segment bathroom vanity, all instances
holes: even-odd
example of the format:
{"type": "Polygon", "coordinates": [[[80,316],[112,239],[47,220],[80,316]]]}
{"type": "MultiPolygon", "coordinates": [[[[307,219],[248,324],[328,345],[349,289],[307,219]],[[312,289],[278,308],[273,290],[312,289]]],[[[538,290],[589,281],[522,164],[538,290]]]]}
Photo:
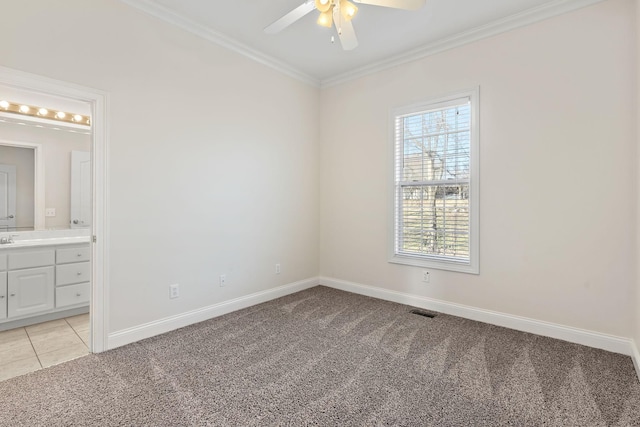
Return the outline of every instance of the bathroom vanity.
{"type": "Polygon", "coordinates": [[[17,239],[11,243],[0,245],[0,331],[12,328],[87,312],[90,299],[90,251],[89,236],[31,238],[29,239],[17,239]]]}

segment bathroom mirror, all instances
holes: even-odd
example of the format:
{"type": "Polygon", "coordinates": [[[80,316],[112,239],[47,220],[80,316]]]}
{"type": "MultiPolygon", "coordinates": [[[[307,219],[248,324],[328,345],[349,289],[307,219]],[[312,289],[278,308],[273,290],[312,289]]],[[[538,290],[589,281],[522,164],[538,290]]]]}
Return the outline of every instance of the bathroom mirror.
{"type": "Polygon", "coordinates": [[[52,125],[0,117],[0,201],[0,231],[21,231],[46,230],[90,227],[90,159],[91,135],[89,129],[66,128],[59,125],[52,125]]]}

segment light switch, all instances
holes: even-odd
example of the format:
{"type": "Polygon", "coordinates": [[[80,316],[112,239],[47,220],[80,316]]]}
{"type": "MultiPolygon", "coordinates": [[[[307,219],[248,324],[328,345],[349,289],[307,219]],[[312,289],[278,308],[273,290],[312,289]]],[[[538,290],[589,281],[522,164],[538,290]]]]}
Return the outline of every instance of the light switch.
{"type": "Polygon", "coordinates": [[[48,217],[55,217],[56,215],[56,209],[54,208],[46,208],[45,211],[45,216],[48,217]]]}

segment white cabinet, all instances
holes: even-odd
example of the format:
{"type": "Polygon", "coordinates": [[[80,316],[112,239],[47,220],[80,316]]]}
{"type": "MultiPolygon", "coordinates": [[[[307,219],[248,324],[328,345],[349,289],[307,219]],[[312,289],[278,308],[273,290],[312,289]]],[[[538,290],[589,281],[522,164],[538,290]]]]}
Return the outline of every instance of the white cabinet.
{"type": "Polygon", "coordinates": [[[24,248],[14,247],[0,248],[0,323],[85,307],[90,302],[90,244],[78,244],[24,248]]]}
{"type": "Polygon", "coordinates": [[[8,271],[8,293],[7,314],[9,318],[23,316],[48,311],[54,308],[54,266],[27,269],[12,271],[8,271]]]}

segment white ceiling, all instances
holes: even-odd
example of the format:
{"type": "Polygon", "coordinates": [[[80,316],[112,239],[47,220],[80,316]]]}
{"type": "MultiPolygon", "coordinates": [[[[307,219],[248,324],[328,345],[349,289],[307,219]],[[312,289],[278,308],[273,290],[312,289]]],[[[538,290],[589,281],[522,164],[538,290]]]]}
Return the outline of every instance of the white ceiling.
{"type": "Polygon", "coordinates": [[[333,45],[330,36],[336,35],[335,30],[316,25],[317,11],[312,12],[278,34],[268,35],[262,31],[265,27],[305,1],[297,0],[122,0],[127,3],[203,36],[308,81],[326,84],[363,72],[367,69],[426,55],[601,1],[600,0],[427,0],[426,6],[417,11],[407,11],[361,4],[353,23],[360,45],[353,51],[343,51],[337,38],[333,45]]]}

